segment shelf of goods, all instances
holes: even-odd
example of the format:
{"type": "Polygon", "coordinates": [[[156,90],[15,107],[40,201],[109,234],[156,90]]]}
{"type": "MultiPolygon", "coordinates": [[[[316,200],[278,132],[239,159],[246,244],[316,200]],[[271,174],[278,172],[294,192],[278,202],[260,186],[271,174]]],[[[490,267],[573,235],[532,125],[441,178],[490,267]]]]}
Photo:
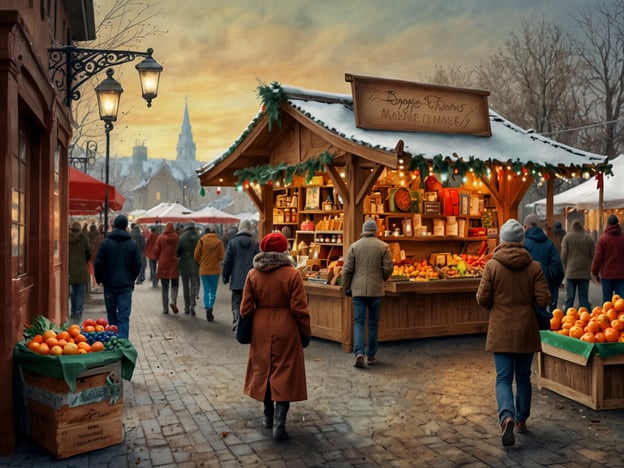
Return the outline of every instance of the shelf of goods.
{"type": "MultiPolygon", "coordinates": [[[[482,197],[465,191],[457,191],[457,213],[446,215],[444,201],[433,202],[434,213],[424,213],[425,194],[423,190],[408,192],[411,198],[393,196],[398,191],[388,185],[368,194],[363,203],[364,219],[371,218],[376,220],[378,227],[377,236],[390,245],[395,265],[429,259],[432,253],[440,252],[477,258],[496,243],[495,235],[481,225],[484,203],[482,197]]],[[[487,332],[488,312],[476,303],[475,295],[480,279],[477,275],[451,276],[439,270],[439,279],[408,277],[392,280],[386,283],[378,334],[379,342],[487,332]]],[[[307,266],[321,274],[305,282],[313,336],[340,342],[344,351],[352,351],[353,314],[351,299],[343,295],[342,286],[329,284],[320,278],[333,278],[337,285],[336,273],[326,271],[333,268],[341,275],[340,268],[336,268],[337,261],[345,252],[338,236],[342,236],[342,212],[330,187],[305,187],[284,191],[292,198],[296,192],[298,206],[297,219],[301,228],[295,231],[294,249],[297,255],[302,255],[299,247],[305,245],[308,249],[307,266]],[[321,204],[327,198],[327,204],[321,204]]]]}

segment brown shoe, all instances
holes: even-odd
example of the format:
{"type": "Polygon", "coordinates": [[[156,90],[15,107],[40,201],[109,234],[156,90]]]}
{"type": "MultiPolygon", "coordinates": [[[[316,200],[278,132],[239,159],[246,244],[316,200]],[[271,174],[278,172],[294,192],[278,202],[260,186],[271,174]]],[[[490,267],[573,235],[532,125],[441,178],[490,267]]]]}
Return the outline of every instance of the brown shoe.
{"type": "Polygon", "coordinates": [[[173,312],[176,314],[178,313],[178,308],[176,304],[172,303],[171,302],[170,306],[173,312]]]}
{"type": "Polygon", "coordinates": [[[375,365],[377,362],[376,358],[373,356],[368,356],[367,359],[367,364],[370,366],[375,365]]]}
{"type": "Polygon", "coordinates": [[[526,422],[515,422],[516,430],[519,433],[527,433],[528,431],[527,427],[526,422]]]}
{"type": "Polygon", "coordinates": [[[503,446],[512,446],[515,444],[514,429],[514,420],[512,416],[507,416],[503,421],[501,425],[501,440],[503,446]]]}

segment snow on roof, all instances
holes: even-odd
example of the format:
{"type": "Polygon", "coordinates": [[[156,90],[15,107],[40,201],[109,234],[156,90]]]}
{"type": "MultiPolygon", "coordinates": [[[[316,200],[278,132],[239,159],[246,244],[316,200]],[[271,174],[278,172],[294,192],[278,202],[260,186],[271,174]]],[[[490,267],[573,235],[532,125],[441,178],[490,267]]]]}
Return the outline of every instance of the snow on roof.
{"type": "MultiPolygon", "coordinates": [[[[490,137],[457,134],[371,130],[356,127],[352,95],[328,93],[289,86],[281,86],[287,97],[288,103],[307,117],[323,127],[345,139],[363,146],[387,151],[393,153],[398,141],[403,139],[405,151],[413,156],[420,155],[426,159],[432,159],[438,155],[450,157],[456,156],[466,160],[471,157],[485,161],[532,163],[542,165],[560,165],[571,167],[598,164],[606,161],[606,156],[577,149],[523,129],[490,110],[489,115],[492,133],[490,137]]],[[[208,171],[229,156],[257,124],[263,115],[261,110],[243,131],[237,140],[223,153],[211,162],[196,170],[199,175],[208,171]]]]}

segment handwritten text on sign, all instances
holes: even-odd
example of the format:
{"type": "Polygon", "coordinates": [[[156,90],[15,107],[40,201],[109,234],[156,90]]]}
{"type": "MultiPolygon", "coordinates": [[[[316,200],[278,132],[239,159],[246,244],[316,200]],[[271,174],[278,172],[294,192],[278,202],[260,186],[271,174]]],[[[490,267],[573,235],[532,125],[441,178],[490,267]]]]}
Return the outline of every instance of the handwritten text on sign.
{"type": "Polygon", "coordinates": [[[487,102],[488,91],[471,90],[393,80],[347,75],[347,81],[351,81],[354,100],[354,109],[357,127],[372,129],[404,131],[419,131],[443,133],[470,134],[482,136],[491,136],[487,102]]]}

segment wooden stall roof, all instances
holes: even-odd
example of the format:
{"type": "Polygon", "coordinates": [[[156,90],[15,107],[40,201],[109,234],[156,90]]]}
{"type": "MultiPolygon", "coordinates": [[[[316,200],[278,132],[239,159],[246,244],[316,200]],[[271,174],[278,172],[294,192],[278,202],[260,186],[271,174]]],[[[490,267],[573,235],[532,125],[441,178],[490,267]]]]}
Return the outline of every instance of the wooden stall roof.
{"type": "Polygon", "coordinates": [[[489,115],[492,137],[430,133],[371,130],[356,127],[352,95],[328,93],[281,85],[287,99],[280,106],[281,127],[274,121],[270,127],[268,115],[262,111],[257,114],[230,148],[211,162],[200,167],[197,172],[203,186],[234,186],[237,182],[234,171],[269,163],[270,149],[293,119],[321,136],[333,145],[332,153],[347,152],[394,169],[397,165],[396,145],[402,140],[404,153],[408,156],[420,156],[431,161],[437,156],[453,159],[479,159],[491,165],[519,163],[529,165],[554,166],[561,175],[570,176],[574,171],[585,170],[595,172],[596,165],[607,162],[605,156],[577,149],[523,129],[490,110],[489,115]]]}

